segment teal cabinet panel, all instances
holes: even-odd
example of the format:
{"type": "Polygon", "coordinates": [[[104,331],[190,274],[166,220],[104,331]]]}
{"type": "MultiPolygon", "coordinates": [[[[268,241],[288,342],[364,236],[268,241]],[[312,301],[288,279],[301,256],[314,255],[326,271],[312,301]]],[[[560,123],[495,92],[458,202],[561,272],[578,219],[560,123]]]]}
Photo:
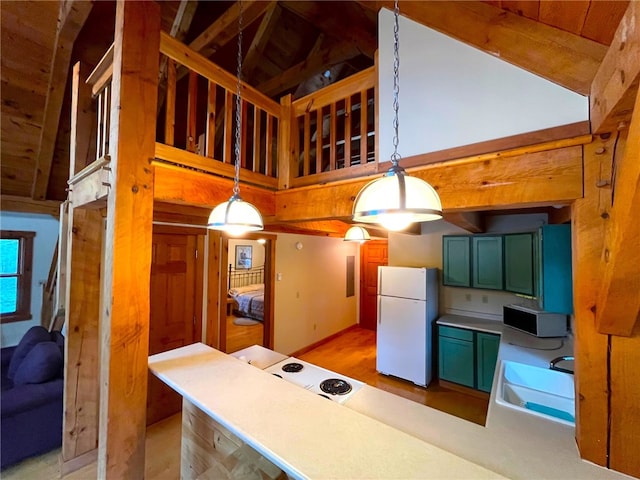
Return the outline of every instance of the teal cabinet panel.
{"type": "Polygon", "coordinates": [[[502,236],[472,236],[472,253],[473,257],[472,278],[472,286],[476,288],[503,290],[503,253],[502,249],[503,241],[502,236]]]}
{"type": "Polygon", "coordinates": [[[477,375],[477,389],[487,392],[491,391],[497,360],[499,345],[499,336],[497,335],[481,332],[476,332],[476,353],[477,375]]]}
{"type": "Polygon", "coordinates": [[[472,342],[474,339],[474,335],[472,330],[465,329],[440,325],[439,328],[439,335],[443,337],[455,338],[460,340],[464,340],[472,342]]]}
{"type": "Polygon", "coordinates": [[[471,286],[470,237],[468,236],[443,236],[443,285],[467,287],[471,286]]]}
{"type": "Polygon", "coordinates": [[[526,295],[535,296],[536,294],[534,272],[534,233],[523,233],[521,234],[512,234],[504,235],[504,270],[505,290],[526,295]]]}
{"type": "Polygon", "coordinates": [[[445,337],[440,336],[439,339],[439,378],[443,380],[449,381],[473,388],[475,379],[474,352],[474,342],[445,337]]]}
{"type": "Polygon", "coordinates": [[[539,252],[538,257],[539,281],[540,285],[539,298],[541,308],[549,312],[569,314],[573,313],[571,249],[571,227],[568,223],[561,225],[546,225],[540,228],[538,234],[539,241],[538,248],[539,252]]]}

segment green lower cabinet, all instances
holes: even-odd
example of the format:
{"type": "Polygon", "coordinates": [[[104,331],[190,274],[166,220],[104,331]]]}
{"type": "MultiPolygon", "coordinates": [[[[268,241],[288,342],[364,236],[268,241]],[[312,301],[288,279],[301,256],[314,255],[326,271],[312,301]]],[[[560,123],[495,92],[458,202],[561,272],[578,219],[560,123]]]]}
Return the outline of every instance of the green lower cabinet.
{"type": "Polygon", "coordinates": [[[487,392],[491,391],[499,346],[499,335],[446,326],[439,326],[438,345],[439,366],[438,367],[440,379],[487,392]]]}
{"type": "Polygon", "coordinates": [[[499,345],[499,336],[497,335],[480,332],[476,332],[476,353],[477,375],[477,389],[487,392],[491,391],[497,360],[499,345]]]}

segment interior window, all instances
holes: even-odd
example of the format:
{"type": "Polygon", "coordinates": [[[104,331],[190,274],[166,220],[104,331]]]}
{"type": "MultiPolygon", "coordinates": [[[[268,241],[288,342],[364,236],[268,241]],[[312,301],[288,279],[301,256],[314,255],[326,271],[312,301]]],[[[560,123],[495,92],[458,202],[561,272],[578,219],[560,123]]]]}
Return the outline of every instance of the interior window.
{"type": "Polygon", "coordinates": [[[15,231],[1,230],[0,235],[0,318],[2,323],[6,323],[31,319],[32,317],[30,310],[31,298],[31,286],[33,251],[33,240],[36,233],[28,231],[15,231]]]}

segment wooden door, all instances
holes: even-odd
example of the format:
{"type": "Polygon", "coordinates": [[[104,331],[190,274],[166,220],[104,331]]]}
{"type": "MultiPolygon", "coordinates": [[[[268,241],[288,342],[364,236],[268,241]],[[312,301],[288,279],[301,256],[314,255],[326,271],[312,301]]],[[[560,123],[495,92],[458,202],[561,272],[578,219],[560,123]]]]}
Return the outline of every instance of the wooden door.
{"type": "MultiPolygon", "coordinates": [[[[159,233],[154,232],[152,243],[151,289],[149,348],[150,355],[192,344],[201,338],[202,271],[197,258],[197,245],[203,241],[204,236],[193,234],[159,233]]],[[[152,424],[181,410],[181,396],[151,374],[149,374],[147,405],[147,424],[152,424]]]]}
{"type": "Polygon", "coordinates": [[[384,240],[382,241],[369,241],[361,245],[360,250],[360,326],[367,329],[376,330],[377,326],[377,298],[378,268],[379,266],[388,264],[388,242],[384,240]]]}

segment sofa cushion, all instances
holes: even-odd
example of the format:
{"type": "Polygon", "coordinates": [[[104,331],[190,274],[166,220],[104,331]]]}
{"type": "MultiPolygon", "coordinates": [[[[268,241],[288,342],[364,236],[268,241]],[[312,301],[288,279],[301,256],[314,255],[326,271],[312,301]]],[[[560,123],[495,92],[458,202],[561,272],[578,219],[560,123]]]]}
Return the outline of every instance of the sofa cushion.
{"type": "Polygon", "coordinates": [[[20,364],[14,376],[14,385],[34,384],[46,382],[58,377],[63,365],[63,358],[59,348],[54,342],[42,342],[35,345],[20,364]]]}
{"type": "Polygon", "coordinates": [[[41,326],[32,326],[25,334],[20,341],[15,350],[12,357],[7,374],[8,378],[13,379],[18,368],[31,349],[37,344],[43,342],[51,342],[51,337],[47,329],[41,326]]]}

